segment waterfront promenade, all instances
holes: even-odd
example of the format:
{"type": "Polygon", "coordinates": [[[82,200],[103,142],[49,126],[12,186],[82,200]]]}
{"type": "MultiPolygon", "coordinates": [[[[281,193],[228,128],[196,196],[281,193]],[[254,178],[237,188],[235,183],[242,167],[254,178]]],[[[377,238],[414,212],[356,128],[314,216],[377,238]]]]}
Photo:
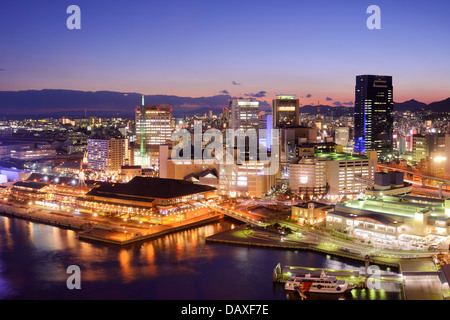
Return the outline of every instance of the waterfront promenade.
{"type": "MultiPolygon", "coordinates": [[[[328,234],[309,231],[304,229],[286,235],[270,232],[261,227],[247,229],[248,224],[210,236],[204,240],[208,243],[215,243],[228,245],[251,246],[265,248],[292,250],[307,250],[323,254],[365,262],[365,256],[369,254],[371,264],[397,268],[403,277],[402,288],[405,299],[416,300],[441,300],[440,288],[441,284],[438,278],[438,272],[432,260],[432,252],[415,252],[407,251],[388,254],[379,250],[373,250],[371,246],[358,244],[354,246],[348,241],[346,246],[341,239],[337,240],[328,234]]],[[[98,217],[76,216],[68,213],[36,209],[32,207],[0,204],[0,214],[28,220],[76,230],[79,239],[107,244],[124,245],[152,239],[171,233],[202,225],[222,219],[224,214],[204,207],[197,215],[184,220],[167,222],[163,224],[141,224],[137,221],[125,221],[108,217],[98,217]]]]}
{"type": "Polygon", "coordinates": [[[0,203],[0,214],[51,225],[63,228],[73,229],[78,232],[78,238],[83,240],[100,242],[105,244],[124,245],[156,238],[174,232],[176,232],[222,219],[224,215],[207,208],[199,209],[196,213],[188,218],[180,221],[168,221],[163,224],[140,223],[139,221],[116,219],[108,217],[92,217],[84,215],[76,215],[54,210],[47,210],[35,207],[3,204],[0,203]]]}
{"type": "Polygon", "coordinates": [[[226,231],[210,236],[206,239],[207,242],[228,245],[234,245],[249,246],[272,249],[300,250],[311,251],[328,255],[359,261],[364,263],[366,255],[370,255],[370,264],[388,267],[392,267],[398,269],[398,275],[402,280],[401,282],[402,294],[405,300],[442,300],[441,285],[439,278],[440,271],[436,269],[432,259],[432,253],[427,253],[411,251],[406,251],[399,255],[376,252],[374,252],[370,246],[359,245],[359,252],[348,249],[347,247],[327,244],[325,237],[321,239],[317,239],[315,235],[308,234],[300,236],[294,233],[287,236],[281,237],[277,234],[260,230],[248,230],[244,225],[231,230],[226,231]]]}

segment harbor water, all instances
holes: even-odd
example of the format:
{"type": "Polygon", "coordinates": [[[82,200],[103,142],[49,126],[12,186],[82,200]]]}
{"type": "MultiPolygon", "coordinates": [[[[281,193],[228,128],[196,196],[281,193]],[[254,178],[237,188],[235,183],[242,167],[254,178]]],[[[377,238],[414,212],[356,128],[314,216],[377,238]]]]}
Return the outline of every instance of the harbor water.
{"type": "MultiPolygon", "coordinates": [[[[19,299],[66,299],[101,299],[190,300],[294,300],[299,298],[298,293],[287,293],[282,284],[274,283],[272,278],[273,268],[278,264],[330,269],[350,270],[362,268],[363,263],[311,252],[269,249],[206,243],[205,237],[233,228],[237,221],[225,220],[151,240],[122,247],[79,240],[75,231],[4,216],[0,216],[0,299],[14,300],[19,299]],[[68,289],[67,281],[71,274],[66,270],[73,265],[80,267],[80,289],[68,289]]],[[[396,300],[403,299],[399,288],[388,288],[383,290],[367,289],[359,289],[345,295],[312,295],[310,299],[396,300]]]]}

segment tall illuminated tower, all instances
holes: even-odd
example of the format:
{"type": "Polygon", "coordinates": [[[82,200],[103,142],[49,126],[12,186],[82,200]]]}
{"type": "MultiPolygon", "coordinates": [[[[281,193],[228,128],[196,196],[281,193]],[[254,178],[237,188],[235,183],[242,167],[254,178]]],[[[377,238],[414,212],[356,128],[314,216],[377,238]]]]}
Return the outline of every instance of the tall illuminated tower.
{"type": "Polygon", "coordinates": [[[236,130],[241,129],[246,130],[251,129],[258,130],[259,126],[259,101],[252,101],[244,99],[234,99],[230,101],[231,117],[231,121],[230,128],[236,130]]]}
{"type": "Polygon", "coordinates": [[[158,158],[159,146],[171,142],[172,126],[171,128],[172,111],[172,107],[167,105],[145,105],[144,98],[143,96],[141,106],[136,107],[136,145],[134,157],[134,164],[146,167],[153,167],[158,164],[153,160],[158,158]]]}
{"type": "Polygon", "coordinates": [[[369,151],[376,151],[380,159],[387,159],[393,152],[393,98],[393,85],[391,76],[374,75],[361,75],[356,77],[355,96],[355,110],[354,116],[355,128],[354,136],[355,142],[354,151],[363,154],[369,151]]]}

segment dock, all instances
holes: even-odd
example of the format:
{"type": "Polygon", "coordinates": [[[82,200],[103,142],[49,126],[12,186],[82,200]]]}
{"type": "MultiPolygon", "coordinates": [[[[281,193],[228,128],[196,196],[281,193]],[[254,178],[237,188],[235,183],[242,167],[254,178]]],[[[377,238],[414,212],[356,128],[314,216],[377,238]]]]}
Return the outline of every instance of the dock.
{"type": "Polygon", "coordinates": [[[157,225],[150,228],[140,229],[132,229],[128,228],[118,229],[105,228],[98,226],[86,231],[79,232],[78,237],[80,239],[117,245],[125,245],[154,239],[169,234],[174,233],[218,221],[224,218],[223,214],[213,213],[209,213],[198,217],[194,219],[189,219],[168,225],[157,225]]]}
{"type": "Polygon", "coordinates": [[[160,225],[142,226],[137,223],[132,223],[116,222],[76,216],[62,212],[38,210],[30,210],[24,207],[0,204],[0,214],[3,215],[58,227],[77,231],[78,238],[82,240],[115,245],[125,245],[157,238],[169,234],[196,227],[223,219],[224,215],[222,213],[214,211],[209,211],[197,216],[197,217],[176,222],[160,225]]]}
{"type": "MultiPolygon", "coordinates": [[[[361,268],[352,270],[341,270],[318,268],[295,266],[287,266],[281,267],[279,263],[274,269],[273,276],[273,281],[279,283],[284,283],[290,276],[299,275],[311,274],[312,275],[319,275],[323,272],[330,276],[334,276],[337,278],[344,279],[350,282],[363,283],[368,278],[373,275],[369,272],[367,274],[365,268],[361,268]]],[[[382,270],[377,270],[377,276],[380,280],[385,281],[397,282],[399,283],[403,282],[403,278],[402,274],[390,271],[382,270]]]]}
{"type": "MultiPolygon", "coordinates": [[[[245,235],[245,226],[241,227],[238,227],[232,230],[228,230],[208,237],[206,241],[211,243],[226,244],[224,245],[250,246],[264,248],[283,249],[290,250],[309,251],[327,255],[331,255],[351,260],[363,262],[365,261],[365,256],[362,251],[352,252],[348,250],[339,250],[335,248],[330,248],[319,243],[316,243],[302,239],[292,239],[287,238],[282,241],[281,242],[279,237],[269,233],[264,234],[259,232],[257,236],[251,235],[245,235]]],[[[371,259],[374,264],[395,268],[399,268],[399,259],[387,257],[371,256],[371,259]]]]}

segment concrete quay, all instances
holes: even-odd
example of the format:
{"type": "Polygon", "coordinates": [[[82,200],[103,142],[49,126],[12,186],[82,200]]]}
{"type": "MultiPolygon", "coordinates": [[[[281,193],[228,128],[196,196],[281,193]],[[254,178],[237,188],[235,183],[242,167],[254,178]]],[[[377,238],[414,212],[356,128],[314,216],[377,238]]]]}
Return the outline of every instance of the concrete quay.
{"type": "MultiPolygon", "coordinates": [[[[301,238],[298,239],[286,237],[282,240],[276,235],[268,233],[258,232],[255,235],[247,233],[244,227],[238,227],[234,229],[226,231],[207,237],[205,241],[212,243],[218,243],[232,245],[252,246],[265,248],[313,251],[319,253],[336,256],[352,260],[365,261],[365,254],[350,251],[328,246],[321,243],[316,240],[301,238]]],[[[375,264],[391,267],[400,268],[399,259],[386,257],[371,257],[371,261],[375,264]]]]}
{"type": "Polygon", "coordinates": [[[148,240],[157,238],[169,234],[196,227],[223,219],[223,214],[210,213],[209,214],[205,214],[198,217],[166,225],[157,225],[144,229],[139,229],[123,228],[123,230],[115,228],[94,227],[88,230],[79,232],[78,237],[84,240],[99,242],[117,245],[125,245],[148,240]]]}
{"type": "Polygon", "coordinates": [[[2,204],[0,204],[0,214],[3,215],[27,220],[31,221],[55,226],[65,228],[76,230],[82,230],[87,226],[90,221],[86,219],[83,219],[59,212],[48,212],[39,210],[31,212],[25,207],[2,204]]]}
{"type": "MultiPolygon", "coordinates": [[[[398,272],[381,273],[382,277],[388,279],[385,281],[397,282],[400,286],[404,300],[443,300],[443,295],[441,291],[442,284],[439,279],[440,271],[436,269],[431,256],[425,256],[421,257],[412,253],[401,257],[391,257],[373,256],[368,249],[367,254],[370,254],[370,264],[375,265],[395,268],[398,272]]],[[[274,234],[258,232],[254,235],[243,226],[230,230],[206,237],[206,242],[228,245],[234,245],[258,247],[262,248],[310,251],[339,257],[364,262],[366,254],[363,247],[361,252],[353,252],[334,247],[327,246],[315,240],[304,238],[295,239],[286,237],[282,241],[279,236],[274,234]]],[[[341,275],[349,271],[341,270],[333,273],[341,275]]],[[[363,275],[362,271],[359,276],[363,275]]]]}
{"type": "Polygon", "coordinates": [[[177,232],[191,228],[196,227],[222,219],[224,215],[220,213],[208,211],[204,211],[197,216],[182,221],[169,223],[161,225],[142,226],[137,223],[130,222],[114,221],[108,218],[89,218],[57,211],[38,210],[24,206],[10,205],[0,203],[0,214],[3,215],[27,220],[73,230],[77,231],[78,238],[82,240],[91,241],[107,244],[120,245],[125,245],[156,238],[171,233],[177,232]]]}

